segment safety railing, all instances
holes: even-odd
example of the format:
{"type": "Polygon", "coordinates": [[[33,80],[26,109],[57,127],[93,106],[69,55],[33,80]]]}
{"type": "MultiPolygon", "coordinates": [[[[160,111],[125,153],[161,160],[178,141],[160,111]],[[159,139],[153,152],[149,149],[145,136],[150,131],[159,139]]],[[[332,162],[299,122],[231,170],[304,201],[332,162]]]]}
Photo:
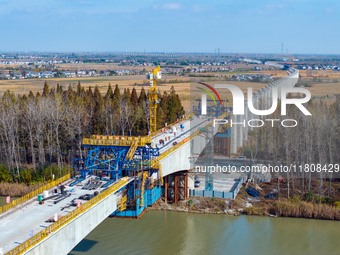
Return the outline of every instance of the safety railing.
{"type": "Polygon", "coordinates": [[[196,131],[188,137],[184,139],[166,151],[156,158],[152,160],[151,160],[150,164],[152,168],[157,169],[158,169],[159,175],[159,179],[161,180],[160,184],[163,185],[163,173],[161,164],[159,163],[160,161],[161,160],[166,157],[170,154],[189,141],[201,133],[198,129],[197,131],[196,131]]]}
{"type": "MultiPolygon", "coordinates": [[[[132,146],[137,140],[138,142],[138,146],[144,146],[152,142],[152,137],[153,137],[161,133],[162,133],[163,128],[162,128],[153,133],[148,136],[137,137],[135,136],[115,136],[95,135],[91,135],[90,138],[83,138],[82,143],[84,145],[88,145],[109,146],[132,146]]],[[[189,115],[177,121],[166,127],[169,128],[175,125],[191,118],[192,116],[193,115],[189,115]]]]}
{"type": "MultiPolygon", "coordinates": [[[[177,121],[167,126],[166,128],[171,128],[171,127],[176,125],[191,118],[194,115],[192,114],[185,116],[184,118],[180,119],[177,121]]],[[[160,128],[162,129],[159,129],[155,132],[150,134],[151,137],[153,137],[159,134],[163,133],[164,128],[160,128]]]]}
{"type": "Polygon", "coordinates": [[[192,134],[176,144],[161,154],[156,158],[151,161],[151,166],[155,168],[159,167],[158,162],[163,159],[176,150],[184,144],[193,139],[193,138],[201,133],[198,129],[197,131],[193,132],[192,134]]]}
{"type": "MultiPolygon", "coordinates": [[[[192,134],[176,144],[164,152],[162,153],[156,158],[152,160],[150,165],[155,168],[158,168],[159,166],[159,161],[163,159],[176,150],[184,144],[191,140],[198,135],[202,133],[200,130],[196,130],[196,131],[192,133],[192,134]]],[[[224,118],[227,116],[226,113],[224,113],[218,118],[224,118]]],[[[205,127],[212,125],[212,122],[209,122],[205,127]]],[[[189,115],[190,117],[193,115],[189,115]]]]}
{"type": "Polygon", "coordinates": [[[42,241],[50,234],[57,231],[70,222],[79,216],[83,213],[87,211],[95,205],[106,198],[113,193],[117,191],[126,185],[129,181],[129,177],[124,177],[107,189],[91,199],[74,210],[61,218],[56,222],[41,231],[9,252],[5,255],[13,255],[22,254],[37,244],[42,241]]]}
{"type": "Polygon", "coordinates": [[[145,136],[141,137],[119,136],[107,136],[97,135],[93,135],[89,138],[85,138],[82,140],[82,144],[85,145],[92,145],[113,146],[130,146],[136,142],[137,141],[138,142],[138,146],[143,146],[146,144],[151,143],[151,137],[145,136]]]}
{"type": "Polygon", "coordinates": [[[43,191],[50,189],[55,186],[62,182],[66,181],[66,180],[70,179],[70,174],[68,174],[56,180],[50,182],[27,194],[19,198],[14,200],[10,203],[0,207],[0,214],[5,212],[11,209],[12,208],[24,203],[25,202],[35,197],[39,194],[43,193],[43,191]]]}

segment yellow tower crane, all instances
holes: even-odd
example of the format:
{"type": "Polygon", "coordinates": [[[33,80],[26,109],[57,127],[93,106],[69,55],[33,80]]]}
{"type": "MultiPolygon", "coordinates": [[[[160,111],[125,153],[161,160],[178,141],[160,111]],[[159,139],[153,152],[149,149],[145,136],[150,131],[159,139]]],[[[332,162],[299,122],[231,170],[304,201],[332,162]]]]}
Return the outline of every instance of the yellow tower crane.
{"type": "Polygon", "coordinates": [[[150,135],[151,134],[157,131],[157,116],[156,118],[157,110],[157,106],[159,102],[158,94],[157,89],[157,80],[161,79],[161,70],[160,66],[157,66],[157,67],[153,69],[151,73],[149,72],[146,77],[150,80],[149,95],[148,94],[149,110],[150,114],[149,119],[150,130],[149,128],[150,135]]]}

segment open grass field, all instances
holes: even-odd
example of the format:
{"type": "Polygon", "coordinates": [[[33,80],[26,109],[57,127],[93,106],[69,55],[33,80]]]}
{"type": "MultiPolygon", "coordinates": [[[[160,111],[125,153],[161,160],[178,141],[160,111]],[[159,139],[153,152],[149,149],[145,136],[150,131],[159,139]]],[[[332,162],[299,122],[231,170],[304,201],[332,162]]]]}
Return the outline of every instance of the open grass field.
{"type": "Polygon", "coordinates": [[[306,88],[311,92],[312,96],[332,96],[336,94],[340,94],[340,82],[336,82],[338,83],[317,83],[312,85],[312,87],[306,88]]]}
{"type": "MultiPolygon", "coordinates": [[[[117,64],[119,63],[67,63],[63,64],[56,64],[55,67],[59,70],[67,70],[71,71],[82,70],[95,70],[99,71],[104,70],[123,70],[121,69],[128,70],[143,70],[144,68],[147,70],[152,69],[152,67],[144,66],[122,66],[117,64]]],[[[21,66],[25,67],[29,67],[28,66],[27,64],[19,63],[15,63],[11,64],[0,64],[0,68],[4,69],[9,68],[17,68],[21,66]]]]}
{"type": "MultiPolygon", "coordinates": [[[[58,83],[63,86],[66,90],[70,85],[75,88],[79,81],[83,87],[87,88],[91,86],[93,89],[97,84],[101,92],[105,93],[109,85],[114,86],[118,84],[121,89],[128,88],[132,89],[134,86],[138,91],[142,88],[142,84],[146,84],[149,82],[144,75],[132,75],[130,76],[104,76],[96,77],[62,78],[38,79],[9,80],[0,80],[0,94],[2,94],[8,90],[16,94],[23,94],[27,93],[31,91],[35,93],[42,91],[45,81],[46,81],[51,88],[56,87],[58,83]]],[[[180,83],[169,83],[169,81],[174,80],[185,83],[190,83],[190,79],[185,77],[180,77],[172,76],[170,77],[165,77],[166,84],[160,84],[159,87],[161,90],[165,90],[170,89],[172,85],[182,84],[180,83]]]]}
{"type": "Polygon", "coordinates": [[[109,70],[123,70],[121,69],[128,70],[141,70],[145,69],[147,70],[152,69],[152,67],[142,66],[123,66],[119,65],[116,63],[69,63],[65,64],[57,64],[56,67],[60,70],[68,70],[72,71],[81,70],[95,70],[99,71],[104,70],[102,71],[109,70]]]}
{"type": "Polygon", "coordinates": [[[308,77],[323,78],[336,79],[340,79],[340,72],[338,72],[331,70],[300,70],[299,73],[301,77],[308,77]]]}

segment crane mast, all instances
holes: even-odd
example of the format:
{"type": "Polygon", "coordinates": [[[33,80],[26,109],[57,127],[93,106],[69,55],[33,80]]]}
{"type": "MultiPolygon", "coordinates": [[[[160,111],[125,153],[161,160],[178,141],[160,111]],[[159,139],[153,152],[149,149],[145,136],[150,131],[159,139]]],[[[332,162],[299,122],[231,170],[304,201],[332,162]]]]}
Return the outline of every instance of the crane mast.
{"type": "Polygon", "coordinates": [[[150,74],[150,71],[147,75],[147,76],[150,82],[149,93],[148,97],[149,109],[149,115],[150,113],[149,119],[149,123],[150,127],[149,130],[150,134],[151,134],[157,131],[157,106],[159,102],[158,94],[157,89],[157,80],[161,79],[161,70],[160,66],[155,67],[150,74]]]}

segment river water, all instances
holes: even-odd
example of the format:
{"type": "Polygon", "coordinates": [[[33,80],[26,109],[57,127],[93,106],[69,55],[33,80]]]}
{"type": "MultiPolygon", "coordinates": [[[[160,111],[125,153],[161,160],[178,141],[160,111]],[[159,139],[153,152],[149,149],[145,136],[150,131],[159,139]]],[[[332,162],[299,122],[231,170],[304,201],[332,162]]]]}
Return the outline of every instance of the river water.
{"type": "Polygon", "coordinates": [[[229,254],[246,255],[250,254],[269,255],[276,254],[289,255],[314,254],[319,255],[340,254],[340,222],[289,218],[278,218],[245,216],[208,215],[158,211],[149,211],[140,220],[108,218],[93,231],[80,243],[74,249],[69,255],[104,255],[108,254],[123,255],[197,255],[222,255],[229,254]]]}

